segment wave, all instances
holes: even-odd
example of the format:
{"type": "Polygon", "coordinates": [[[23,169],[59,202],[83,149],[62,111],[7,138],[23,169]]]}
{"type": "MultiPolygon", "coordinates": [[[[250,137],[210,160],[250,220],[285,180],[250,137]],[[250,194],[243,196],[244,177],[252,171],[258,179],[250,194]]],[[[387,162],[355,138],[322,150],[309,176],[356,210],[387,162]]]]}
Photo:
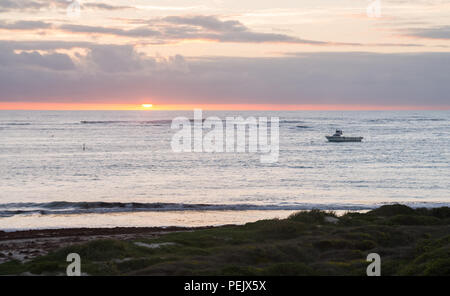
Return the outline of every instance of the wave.
{"type": "MultiPolygon", "coordinates": [[[[124,120],[123,121],[119,120],[103,121],[85,121],[87,120],[80,121],[80,124],[87,125],[145,125],[152,125],[157,126],[164,125],[168,125],[172,124],[173,120],[171,119],[165,119],[161,120],[148,120],[140,121],[132,120],[128,121],[124,120]]],[[[217,120],[212,119],[211,121],[214,123],[221,123],[225,126],[227,123],[227,119],[221,119],[217,120]]],[[[289,124],[302,123],[302,121],[280,121],[280,124],[289,124]]],[[[241,125],[239,124],[247,125],[248,123],[245,117],[243,117],[244,121],[242,122],[234,122],[235,125],[241,125]]],[[[189,119],[189,122],[194,124],[197,122],[193,119],[189,119]]],[[[310,128],[307,126],[296,126],[299,128],[310,128]]],[[[267,123],[269,127],[271,124],[270,119],[267,123]]],[[[205,122],[207,118],[203,118],[201,122],[205,122]]],[[[258,122],[256,126],[259,126],[258,122]]]]}
{"type": "Polygon", "coordinates": [[[0,125],[9,126],[25,126],[30,125],[32,124],[27,122],[25,123],[0,123],[0,125]]]}
{"type": "Polygon", "coordinates": [[[298,120],[280,120],[280,123],[291,124],[301,124],[306,122],[299,120],[298,120]]]}
{"type": "Polygon", "coordinates": [[[169,124],[173,121],[171,120],[156,120],[136,121],[137,120],[129,121],[85,121],[84,120],[79,122],[82,124],[169,124]]]}
{"type": "MultiPolygon", "coordinates": [[[[40,203],[16,203],[0,204],[0,217],[9,217],[19,215],[58,215],[81,214],[88,214],[95,213],[100,214],[130,212],[160,212],[183,211],[247,211],[251,210],[268,211],[286,210],[293,211],[308,210],[315,209],[336,211],[335,210],[357,211],[370,210],[389,203],[385,203],[369,205],[357,204],[327,204],[301,203],[270,205],[240,204],[199,204],[177,203],[142,203],[132,202],[128,203],[116,202],[74,202],[56,201],[58,202],[40,203]]],[[[448,206],[448,204],[438,203],[404,203],[412,207],[435,207],[448,206]]]]}
{"type": "Polygon", "coordinates": [[[399,118],[379,119],[370,119],[362,120],[363,122],[374,123],[385,123],[404,122],[438,122],[447,121],[447,119],[439,118],[416,118],[413,117],[409,118],[399,118]]]}
{"type": "Polygon", "coordinates": [[[359,210],[370,209],[366,206],[354,205],[346,205],[334,206],[330,205],[308,204],[270,205],[238,204],[199,204],[177,203],[141,203],[133,202],[129,203],[115,202],[72,202],[58,201],[60,202],[38,203],[18,203],[0,204],[0,217],[7,217],[17,215],[30,215],[34,214],[47,215],[77,214],[100,213],[136,212],[167,211],[236,211],[259,210],[306,210],[316,208],[326,209],[359,210]]]}

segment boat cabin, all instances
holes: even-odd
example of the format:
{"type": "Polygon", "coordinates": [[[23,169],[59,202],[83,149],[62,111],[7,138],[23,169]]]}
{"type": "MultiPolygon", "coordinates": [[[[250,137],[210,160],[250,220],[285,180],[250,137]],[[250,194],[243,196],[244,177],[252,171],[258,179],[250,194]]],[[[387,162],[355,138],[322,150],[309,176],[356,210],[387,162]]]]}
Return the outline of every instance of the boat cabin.
{"type": "Polygon", "coordinates": [[[343,135],[343,134],[342,130],[339,129],[338,128],[333,136],[337,136],[338,137],[343,135]]]}

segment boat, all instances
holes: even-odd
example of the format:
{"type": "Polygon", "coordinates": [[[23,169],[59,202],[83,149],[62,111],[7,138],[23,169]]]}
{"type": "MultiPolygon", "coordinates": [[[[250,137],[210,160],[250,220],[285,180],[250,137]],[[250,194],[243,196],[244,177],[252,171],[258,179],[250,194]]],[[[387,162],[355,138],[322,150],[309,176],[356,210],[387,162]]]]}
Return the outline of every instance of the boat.
{"type": "Polygon", "coordinates": [[[326,136],[327,140],[330,142],[361,142],[363,138],[364,137],[351,137],[343,136],[343,134],[342,130],[338,129],[337,129],[334,135],[330,136],[326,136]]]}

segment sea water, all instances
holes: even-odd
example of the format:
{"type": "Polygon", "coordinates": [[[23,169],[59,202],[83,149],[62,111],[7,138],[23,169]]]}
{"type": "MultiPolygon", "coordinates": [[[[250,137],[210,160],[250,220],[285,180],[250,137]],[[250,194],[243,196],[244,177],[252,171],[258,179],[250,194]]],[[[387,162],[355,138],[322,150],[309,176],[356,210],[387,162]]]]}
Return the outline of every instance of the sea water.
{"type": "Polygon", "coordinates": [[[385,204],[400,203],[415,207],[450,206],[450,111],[444,111],[244,111],[204,111],[204,117],[215,116],[224,119],[228,116],[279,117],[279,157],[276,163],[261,163],[259,153],[177,153],[171,150],[171,140],[176,130],[171,129],[171,121],[178,116],[193,118],[193,111],[0,111],[0,229],[7,230],[35,228],[139,226],[194,226],[249,222],[264,218],[285,217],[294,211],[316,208],[339,211],[363,211],[385,204]],[[365,137],[361,143],[328,143],[324,135],[333,134],[336,128],[343,129],[344,135],[365,137]]]}

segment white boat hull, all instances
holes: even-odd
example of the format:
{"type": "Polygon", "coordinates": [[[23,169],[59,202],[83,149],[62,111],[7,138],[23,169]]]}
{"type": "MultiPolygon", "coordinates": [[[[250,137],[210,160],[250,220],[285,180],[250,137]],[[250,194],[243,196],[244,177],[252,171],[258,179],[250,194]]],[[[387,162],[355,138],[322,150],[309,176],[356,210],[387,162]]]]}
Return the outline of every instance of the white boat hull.
{"type": "Polygon", "coordinates": [[[364,137],[354,137],[336,136],[326,136],[329,142],[361,142],[363,138],[364,137]]]}

